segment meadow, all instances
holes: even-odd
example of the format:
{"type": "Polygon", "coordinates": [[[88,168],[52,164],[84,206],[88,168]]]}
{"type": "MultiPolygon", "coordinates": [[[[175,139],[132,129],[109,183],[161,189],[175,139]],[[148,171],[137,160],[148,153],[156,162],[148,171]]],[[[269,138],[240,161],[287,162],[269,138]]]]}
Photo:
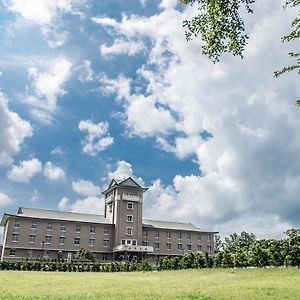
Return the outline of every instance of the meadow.
{"type": "Polygon", "coordinates": [[[216,299],[300,299],[300,270],[295,268],[272,268],[268,269],[206,269],[151,272],[105,273],[73,273],[51,272],[5,271],[0,271],[0,299],[103,299],[107,300],[114,299],[146,300],[151,299],[163,300],[182,299],[195,299],[199,300],[216,299]]]}

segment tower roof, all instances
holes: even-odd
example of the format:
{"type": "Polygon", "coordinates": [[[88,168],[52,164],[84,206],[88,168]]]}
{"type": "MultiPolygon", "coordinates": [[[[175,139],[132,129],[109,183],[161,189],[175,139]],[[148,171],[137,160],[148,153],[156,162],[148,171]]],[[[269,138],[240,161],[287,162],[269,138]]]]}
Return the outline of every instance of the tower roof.
{"type": "Polygon", "coordinates": [[[105,191],[102,192],[102,194],[106,194],[108,193],[117,187],[123,187],[135,189],[145,191],[149,188],[147,188],[143,187],[139,184],[131,177],[128,177],[122,180],[116,179],[112,179],[108,187],[105,191]]]}

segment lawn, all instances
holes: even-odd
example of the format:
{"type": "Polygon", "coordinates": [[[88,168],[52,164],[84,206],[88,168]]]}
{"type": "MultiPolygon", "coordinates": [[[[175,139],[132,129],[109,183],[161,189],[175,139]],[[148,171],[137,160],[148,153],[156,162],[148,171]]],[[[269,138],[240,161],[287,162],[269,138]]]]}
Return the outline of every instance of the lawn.
{"type": "Polygon", "coordinates": [[[170,300],[175,299],[244,299],[300,299],[300,270],[292,268],[283,269],[239,269],[235,270],[221,269],[183,270],[178,271],[115,273],[69,273],[45,272],[0,271],[0,299],[123,299],[135,300],[154,299],[170,300]]]}

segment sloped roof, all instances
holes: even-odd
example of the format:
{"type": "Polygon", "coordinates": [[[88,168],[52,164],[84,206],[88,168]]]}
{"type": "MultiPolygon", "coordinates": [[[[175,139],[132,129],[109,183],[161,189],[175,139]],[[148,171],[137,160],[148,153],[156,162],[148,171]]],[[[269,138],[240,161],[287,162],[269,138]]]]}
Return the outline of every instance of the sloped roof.
{"type": "Polygon", "coordinates": [[[131,177],[126,177],[128,178],[122,179],[124,180],[112,179],[108,187],[105,191],[102,192],[102,194],[106,194],[112,190],[115,186],[122,187],[126,187],[138,189],[145,191],[148,189],[143,187],[139,184],[131,177]]]}
{"type": "Polygon", "coordinates": [[[28,208],[20,207],[17,216],[27,217],[32,218],[51,219],[56,220],[75,221],[80,222],[97,223],[101,223],[110,224],[109,220],[104,217],[104,215],[88,214],[83,213],[79,213],[60,211],[49,210],[32,208],[28,208]]]}
{"type": "Polygon", "coordinates": [[[190,231],[209,232],[214,232],[212,231],[204,230],[190,223],[186,223],[174,222],[167,221],[153,220],[143,219],[143,227],[149,228],[166,229],[175,230],[190,231]]]}

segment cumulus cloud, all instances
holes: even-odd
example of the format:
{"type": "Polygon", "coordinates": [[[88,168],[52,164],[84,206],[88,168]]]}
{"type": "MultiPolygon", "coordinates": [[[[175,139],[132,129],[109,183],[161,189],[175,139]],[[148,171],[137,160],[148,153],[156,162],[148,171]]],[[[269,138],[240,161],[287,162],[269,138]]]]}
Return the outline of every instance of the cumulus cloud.
{"type": "Polygon", "coordinates": [[[27,97],[26,102],[32,106],[32,115],[41,121],[47,123],[51,122],[52,118],[52,114],[55,112],[58,98],[63,96],[66,92],[64,89],[64,84],[68,79],[70,75],[71,69],[72,64],[66,59],[62,57],[58,57],[49,63],[49,68],[44,71],[40,71],[34,67],[30,67],[28,70],[28,78],[32,81],[30,90],[31,94],[27,97]]]}
{"type": "Polygon", "coordinates": [[[23,119],[16,113],[10,110],[8,106],[8,100],[1,91],[0,94],[0,149],[0,165],[9,165],[13,160],[13,156],[17,154],[21,149],[22,144],[26,138],[32,136],[33,130],[29,122],[23,119]]]}
{"type": "Polygon", "coordinates": [[[272,0],[268,0],[256,9],[260,21],[249,23],[250,46],[246,50],[245,60],[224,56],[221,63],[214,65],[205,57],[200,54],[201,41],[197,40],[187,43],[181,26],[183,20],[189,18],[194,12],[194,8],[188,7],[182,12],[175,10],[177,1],[162,1],[160,13],[150,17],[128,16],[124,15],[120,21],[106,17],[92,19],[106,29],[116,39],[132,39],[142,42],[146,39],[151,41],[147,50],[147,62],[136,71],[139,76],[135,81],[122,79],[122,83],[127,82],[126,93],[121,92],[119,78],[102,81],[104,91],[116,94],[118,99],[123,105],[125,122],[129,135],[146,136],[154,136],[162,149],[173,153],[180,158],[185,158],[189,155],[196,156],[201,175],[175,176],[172,183],[166,186],[160,181],[154,181],[149,190],[146,202],[146,215],[157,218],[192,221],[198,225],[221,231],[227,234],[244,226],[243,230],[254,229],[262,236],[266,231],[273,235],[285,226],[299,226],[300,205],[298,199],[300,188],[300,177],[298,172],[300,165],[299,155],[300,139],[297,133],[300,125],[299,111],[294,107],[293,103],[300,91],[297,77],[286,77],[276,81],[272,77],[275,61],[279,65],[288,63],[286,59],[286,48],[280,42],[281,36],[288,32],[290,12],[283,11],[280,3],[274,4],[272,0]],[[133,85],[146,85],[146,92],[135,90],[133,85]],[[208,140],[200,136],[205,130],[213,136],[208,140]],[[144,115],[151,116],[145,120],[144,115]]]}
{"type": "Polygon", "coordinates": [[[19,165],[13,165],[11,169],[8,173],[8,178],[13,181],[22,182],[28,182],[37,174],[42,171],[42,165],[41,163],[38,159],[34,158],[33,159],[26,161],[21,161],[19,165]]]}
{"type": "Polygon", "coordinates": [[[75,201],[71,206],[71,211],[76,212],[85,213],[89,213],[103,215],[104,213],[104,199],[93,196],[89,196],[84,199],[75,201]]]}
{"type": "Polygon", "coordinates": [[[64,210],[66,211],[70,210],[70,201],[67,197],[63,197],[60,201],[58,205],[58,209],[60,210],[64,210]]]}
{"type": "Polygon", "coordinates": [[[83,180],[76,180],[78,181],[73,181],[72,184],[73,190],[79,194],[85,196],[92,196],[99,195],[101,192],[101,190],[99,186],[94,185],[91,181],[83,180]]]}
{"type": "Polygon", "coordinates": [[[94,72],[91,66],[91,61],[87,60],[84,60],[82,64],[78,67],[79,75],[78,79],[82,82],[86,82],[94,80],[95,74],[94,76],[94,72]]]}
{"type": "Polygon", "coordinates": [[[4,207],[9,205],[13,203],[13,200],[6,194],[0,191],[0,207],[4,207]]]}
{"type": "Polygon", "coordinates": [[[50,162],[47,162],[44,167],[44,174],[48,179],[53,181],[54,180],[64,179],[65,177],[65,173],[63,169],[61,167],[57,166],[50,162]]]}
{"type": "Polygon", "coordinates": [[[64,153],[61,147],[59,146],[55,147],[51,152],[50,151],[51,155],[62,155],[64,153]]]}
{"type": "Polygon", "coordinates": [[[108,123],[106,122],[93,123],[91,120],[83,120],[79,123],[78,127],[81,132],[85,132],[87,134],[85,138],[82,140],[83,152],[92,156],[96,156],[98,152],[104,151],[107,148],[111,145],[112,145],[114,141],[112,137],[110,136],[108,131],[109,127],[108,123]]]}

